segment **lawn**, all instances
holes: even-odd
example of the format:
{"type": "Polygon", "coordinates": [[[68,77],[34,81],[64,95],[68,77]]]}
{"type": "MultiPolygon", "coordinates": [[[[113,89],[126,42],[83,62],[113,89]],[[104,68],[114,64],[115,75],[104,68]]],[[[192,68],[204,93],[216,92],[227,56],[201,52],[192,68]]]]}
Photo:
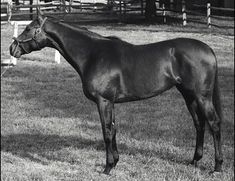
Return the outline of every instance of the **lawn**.
{"type": "MultiPolygon", "coordinates": [[[[88,181],[92,180],[99,181],[108,180],[123,181],[127,180],[172,181],[197,181],[210,181],[214,180],[229,181],[234,180],[234,41],[234,36],[218,32],[206,32],[200,33],[199,29],[193,32],[179,30],[172,32],[172,27],[143,26],[137,25],[96,26],[88,25],[89,29],[103,35],[114,35],[135,44],[149,43],[179,37],[188,37],[202,40],[213,48],[218,58],[219,68],[219,80],[223,105],[224,118],[222,134],[223,138],[223,149],[224,157],[223,172],[215,176],[208,174],[214,168],[214,148],[211,135],[207,131],[205,136],[204,155],[197,169],[188,164],[193,156],[195,145],[195,128],[181,96],[174,88],[157,97],[143,101],[115,105],[116,120],[118,127],[117,141],[120,154],[120,160],[116,168],[112,170],[110,177],[101,173],[105,164],[105,152],[98,113],[95,104],[85,98],[83,94],[80,78],[70,65],[63,58],[61,64],[53,63],[53,49],[48,49],[32,53],[21,58],[16,66],[8,70],[1,79],[1,177],[2,181],[15,180],[29,181],[34,180],[44,181],[61,180],[88,181]]],[[[9,58],[8,49],[13,28],[5,24],[1,30],[1,58],[9,58]]]]}

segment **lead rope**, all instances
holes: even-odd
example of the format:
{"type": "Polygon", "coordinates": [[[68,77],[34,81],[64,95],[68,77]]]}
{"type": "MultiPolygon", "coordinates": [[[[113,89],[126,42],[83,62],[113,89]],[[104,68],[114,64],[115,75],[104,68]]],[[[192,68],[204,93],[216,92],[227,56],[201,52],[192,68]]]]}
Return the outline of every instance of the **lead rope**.
{"type": "Polygon", "coordinates": [[[3,76],[10,67],[11,67],[9,63],[8,65],[4,71],[3,72],[2,74],[1,72],[1,79],[3,76]]]}

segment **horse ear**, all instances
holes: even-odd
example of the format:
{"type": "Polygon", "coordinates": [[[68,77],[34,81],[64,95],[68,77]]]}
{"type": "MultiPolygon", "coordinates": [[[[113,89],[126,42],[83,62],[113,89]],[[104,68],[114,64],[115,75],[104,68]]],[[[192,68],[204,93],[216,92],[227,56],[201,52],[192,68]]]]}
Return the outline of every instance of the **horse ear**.
{"type": "Polygon", "coordinates": [[[37,10],[37,18],[41,24],[41,22],[42,22],[44,18],[43,19],[43,14],[41,10],[37,7],[36,12],[37,10]]]}
{"type": "Polygon", "coordinates": [[[37,7],[36,9],[37,13],[37,16],[42,16],[43,14],[44,13],[40,10],[41,9],[37,7]]]}

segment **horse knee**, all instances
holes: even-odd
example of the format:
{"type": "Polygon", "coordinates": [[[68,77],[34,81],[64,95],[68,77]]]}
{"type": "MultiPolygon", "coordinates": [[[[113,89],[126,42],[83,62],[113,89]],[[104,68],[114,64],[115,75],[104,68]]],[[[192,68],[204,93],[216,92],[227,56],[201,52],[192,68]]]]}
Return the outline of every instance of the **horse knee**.
{"type": "Polygon", "coordinates": [[[114,137],[116,133],[116,129],[115,126],[112,125],[111,127],[106,127],[104,131],[104,135],[105,133],[104,137],[105,141],[110,142],[112,142],[113,138],[114,137]]]}

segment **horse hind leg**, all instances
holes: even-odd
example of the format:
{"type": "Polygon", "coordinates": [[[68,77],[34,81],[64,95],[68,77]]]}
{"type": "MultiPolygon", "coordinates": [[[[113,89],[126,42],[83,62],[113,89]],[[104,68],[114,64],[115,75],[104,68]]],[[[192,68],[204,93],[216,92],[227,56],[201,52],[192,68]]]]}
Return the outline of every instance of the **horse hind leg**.
{"type": "Polygon", "coordinates": [[[119,161],[119,155],[117,147],[116,138],[116,131],[117,127],[116,129],[115,116],[114,111],[112,111],[112,124],[113,128],[112,135],[112,147],[113,151],[114,163],[114,167],[116,166],[118,161],[119,161]]]}
{"type": "Polygon", "coordinates": [[[181,86],[177,86],[177,88],[181,93],[183,96],[186,103],[188,109],[192,117],[196,130],[196,146],[194,156],[192,162],[191,160],[191,164],[193,164],[196,166],[197,166],[197,162],[202,158],[203,154],[204,135],[205,131],[205,119],[202,113],[199,108],[198,102],[197,102],[195,97],[193,94],[193,92],[185,89],[181,86]]]}
{"type": "Polygon", "coordinates": [[[214,171],[216,172],[220,172],[222,169],[222,164],[223,160],[221,144],[221,120],[217,113],[211,98],[210,96],[200,96],[198,100],[198,101],[200,108],[204,115],[209,126],[210,131],[212,134],[214,143],[215,155],[215,166],[214,171]]]}
{"type": "Polygon", "coordinates": [[[197,166],[197,162],[203,157],[203,146],[204,142],[205,124],[205,119],[202,114],[199,108],[198,104],[196,100],[194,100],[191,104],[187,106],[192,117],[194,122],[194,125],[196,129],[196,146],[194,156],[192,161],[191,164],[195,164],[193,165],[197,166]]]}

